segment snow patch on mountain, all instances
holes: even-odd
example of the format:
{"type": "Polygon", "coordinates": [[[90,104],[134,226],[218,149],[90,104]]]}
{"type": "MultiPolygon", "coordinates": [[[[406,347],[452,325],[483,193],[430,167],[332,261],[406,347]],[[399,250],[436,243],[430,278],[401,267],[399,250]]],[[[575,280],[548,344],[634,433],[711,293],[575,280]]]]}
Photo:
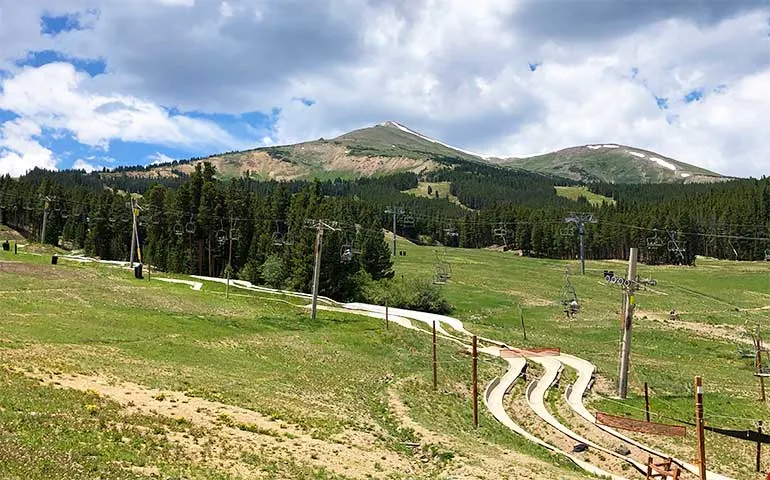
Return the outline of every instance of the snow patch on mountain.
{"type": "Polygon", "coordinates": [[[646,158],[646,155],[641,153],[628,150],[626,150],[626,153],[628,153],[639,158],[646,158]]]}
{"type": "Polygon", "coordinates": [[[678,170],[676,166],[662,159],[655,157],[650,157],[650,160],[658,164],[663,167],[673,171],[674,171],[678,170]]]}
{"type": "Polygon", "coordinates": [[[487,157],[476,153],[453,146],[444,143],[421,134],[417,132],[412,130],[405,126],[393,121],[390,121],[380,125],[394,127],[404,132],[418,137],[424,140],[452,149],[462,152],[469,155],[477,157],[483,159],[487,160],[487,157]]]}

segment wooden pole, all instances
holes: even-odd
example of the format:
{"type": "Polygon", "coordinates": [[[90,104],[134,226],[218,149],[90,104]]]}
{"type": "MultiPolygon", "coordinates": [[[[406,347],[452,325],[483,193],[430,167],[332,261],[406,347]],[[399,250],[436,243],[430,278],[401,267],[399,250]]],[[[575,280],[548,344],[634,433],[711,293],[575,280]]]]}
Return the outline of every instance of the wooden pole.
{"type": "Polygon", "coordinates": [[[703,407],[703,393],[702,380],[700,376],[695,376],[695,390],[696,412],[696,421],[698,444],[698,452],[699,456],[698,460],[699,468],[699,480],[706,480],[705,438],[704,430],[703,407]]]}
{"type": "Polygon", "coordinates": [[[525,342],[527,341],[527,336],[525,324],[524,319],[523,312],[521,308],[521,305],[519,303],[518,309],[519,311],[520,321],[523,333],[523,337],[525,342]]]}
{"type": "Polygon", "coordinates": [[[627,279],[629,280],[627,293],[625,296],[624,309],[625,315],[623,327],[623,336],[620,363],[619,388],[619,397],[626,400],[628,389],[628,377],[630,360],[631,344],[631,335],[633,315],[635,300],[635,283],[637,264],[638,248],[630,248],[629,263],[627,279]]]}
{"type": "Polygon", "coordinates": [[[435,392],[437,389],[437,343],[436,326],[436,322],[434,319],[432,326],[432,355],[433,377],[433,388],[435,392]]]}
{"type": "Polygon", "coordinates": [[[649,401],[648,384],[646,381],[644,384],[645,410],[646,416],[646,421],[650,423],[650,408],[649,401]]]}
{"type": "Polygon", "coordinates": [[[385,301],[385,320],[386,330],[390,329],[389,328],[389,312],[388,299],[386,296],[385,301]]]}
{"type": "Polygon", "coordinates": [[[314,321],[316,318],[317,304],[317,300],[319,285],[321,263],[322,241],[324,231],[323,226],[319,223],[317,227],[317,232],[315,244],[315,262],[313,280],[312,296],[311,317],[314,321]]]}
{"type": "Polygon", "coordinates": [[[132,218],[132,229],[130,249],[130,269],[131,267],[133,270],[134,264],[136,245],[137,231],[136,212],[134,202],[135,201],[131,200],[130,206],[132,218]]]}
{"type": "Polygon", "coordinates": [[[760,326],[758,323],[757,328],[757,332],[755,341],[756,345],[756,359],[757,373],[761,375],[758,376],[760,384],[760,398],[762,402],[766,402],[765,384],[762,370],[763,365],[762,360],[762,344],[760,326]]]}
{"type": "Polygon", "coordinates": [[[473,411],[473,415],[474,427],[478,428],[478,389],[477,380],[478,382],[477,373],[477,336],[474,335],[472,342],[472,391],[473,411]]]}
{"type": "MultiPolygon", "coordinates": [[[[762,443],[761,442],[757,442],[756,463],[756,471],[759,472],[761,471],[761,447],[762,443]]],[[[762,429],[763,421],[759,419],[758,424],[758,432],[761,436],[762,432],[762,429]]]]}
{"type": "Polygon", "coordinates": [[[232,248],[233,240],[232,236],[233,230],[233,220],[231,215],[230,220],[230,226],[228,238],[229,238],[229,245],[228,260],[226,280],[226,298],[229,299],[229,289],[231,272],[232,252],[232,248]]]}

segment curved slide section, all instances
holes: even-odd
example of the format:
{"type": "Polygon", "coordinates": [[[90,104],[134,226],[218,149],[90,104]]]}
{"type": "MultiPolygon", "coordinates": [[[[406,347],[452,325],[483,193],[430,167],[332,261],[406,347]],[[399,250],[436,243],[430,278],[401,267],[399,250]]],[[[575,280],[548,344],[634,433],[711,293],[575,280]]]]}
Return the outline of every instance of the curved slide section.
{"type": "MultiPolygon", "coordinates": [[[[684,469],[695,475],[699,475],[699,467],[666,454],[631,438],[610,427],[596,423],[596,417],[586,409],[583,400],[596,367],[586,360],[570,355],[563,354],[555,358],[578,372],[578,379],[565,394],[568,405],[580,416],[600,429],[625,442],[660,458],[669,458],[684,469]]],[[[712,471],[706,471],[706,480],[732,480],[731,478],[712,471]]]]}
{"type": "Polygon", "coordinates": [[[558,357],[534,357],[533,360],[543,366],[545,371],[537,383],[531,384],[527,391],[526,400],[531,409],[541,418],[558,431],[578,442],[582,443],[594,449],[615,457],[627,462],[642,473],[646,473],[646,466],[631,458],[617,453],[612,450],[601,446],[576,433],[564,425],[557,419],[548,410],[545,405],[545,397],[547,392],[556,381],[563,368],[562,364],[558,357]]]}
{"type": "Polygon", "coordinates": [[[508,369],[504,375],[494,380],[487,386],[484,396],[484,401],[487,407],[495,418],[510,430],[533,442],[553,452],[558,453],[566,457],[588,473],[617,480],[627,480],[623,477],[620,477],[605,471],[598,467],[552,445],[530,433],[512,420],[505,410],[503,400],[521,374],[526,364],[526,358],[506,358],[508,369]]]}

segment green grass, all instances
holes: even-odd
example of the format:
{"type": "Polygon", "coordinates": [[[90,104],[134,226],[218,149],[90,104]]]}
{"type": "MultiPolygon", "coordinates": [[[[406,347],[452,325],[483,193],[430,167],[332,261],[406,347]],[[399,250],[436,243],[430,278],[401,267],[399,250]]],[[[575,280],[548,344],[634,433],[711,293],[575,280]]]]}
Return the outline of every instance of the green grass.
{"type": "Polygon", "coordinates": [[[0,475],[5,479],[54,478],[81,479],[139,479],[151,477],[131,468],[153,466],[166,478],[222,479],[226,478],[215,471],[185,463],[180,457],[179,449],[166,439],[166,434],[172,432],[202,435],[186,425],[158,416],[124,415],[119,405],[93,393],[42,387],[37,382],[0,368],[0,460],[0,475]]]}
{"type": "MultiPolygon", "coordinates": [[[[676,308],[683,322],[709,325],[725,325],[725,330],[741,337],[745,325],[766,324],[770,311],[735,311],[770,306],[770,271],[764,262],[744,263],[699,259],[696,267],[639,266],[639,275],[654,278],[659,282],[653,289],[638,292],[636,318],[633,334],[631,381],[632,399],[624,405],[599,400],[592,408],[638,415],[639,395],[646,380],[660,402],[653,401],[660,414],[687,420],[693,417],[692,392],[694,375],[704,376],[706,416],[713,415],[711,425],[729,428],[747,428],[750,422],[717,416],[738,417],[767,420],[770,415],[769,407],[758,402],[758,385],[751,360],[737,357],[737,342],[665,325],[652,319],[667,319],[669,310],[676,308]]],[[[620,324],[621,290],[602,281],[602,273],[606,268],[622,274],[626,265],[619,261],[587,262],[586,276],[579,275],[579,262],[524,258],[513,254],[483,250],[447,249],[447,260],[452,264],[453,276],[442,289],[456,309],[455,316],[465,321],[468,329],[508,342],[513,346],[555,347],[590,360],[598,366],[599,374],[613,384],[617,379],[620,324]],[[564,270],[571,268],[571,280],[580,299],[582,309],[576,320],[567,323],[560,304],[560,293],[564,283],[564,270]],[[528,341],[524,341],[517,311],[520,304],[527,327],[528,341]]],[[[739,442],[714,436],[710,440],[713,450],[712,466],[726,465],[746,478],[753,463],[739,442]]],[[[434,248],[410,245],[404,242],[407,257],[397,257],[397,274],[407,276],[429,277],[435,262],[434,248]]],[[[695,450],[692,436],[685,439],[684,447],[695,450]]],[[[669,439],[661,439],[663,448],[669,439]]]]}
{"type": "Polygon", "coordinates": [[[555,186],[557,195],[574,201],[578,200],[578,198],[585,198],[591,205],[600,206],[604,203],[611,205],[615,205],[615,200],[611,198],[591,192],[584,186],[555,186]]]}
{"type": "MultiPolygon", "coordinates": [[[[258,295],[234,289],[230,301],[224,299],[224,285],[207,283],[200,293],[181,285],[132,279],[129,271],[64,261],[52,268],[49,256],[14,255],[2,252],[0,260],[25,262],[20,264],[0,264],[0,309],[3,313],[0,359],[66,372],[97,374],[249,408],[296,425],[315,438],[328,440],[346,429],[374,433],[379,447],[408,457],[412,453],[402,443],[415,440],[415,433],[403,427],[388,406],[388,393],[397,393],[419,425],[452,437],[456,445],[434,447],[437,465],[464,448],[506,447],[543,459],[560,468],[573,468],[507,431],[481,409],[481,429],[472,428],[469,404],[469,360],[454,344],[439,342],[440,389],[432,393],[429,337],[393,327],[385,332],[381,320],[321,311],[317,322],[310,321],[295,299],[258,295]]],[[[737,332],[767,318],[768,310],[740,311],[770,305],[770,278],[767,264],[699,259],[696,267],[639,267],[640,276],[656,278],[657,286],[638,293],[633,342],[630,400],[622,403],[593,397],[591,408],[639,417],[640,391],[646,380],[653,393],[653,412],[686,421],[692,418],[692,384],[694,375],[702,375],[706,386],[706,415],[711,425],[747,429],[751,424],[739,418],[768,418],[769,409],[757,402],[757,386],[751,361],[736,356],[736,342],[654,321],[676,307],[683,322],[737,332]]],[[[602,270],[624,271],[623,261],[588,262],[586,276],[577,275],[578,262],[523,258],[508,252],[447,249],[453,277],[441,288],[469,329],[516,346],[556,347],[594,362],[609,385],[616,381],[619,328],[620,290],[603,282],[602,270]],[[567,266],[583,308],[577,319],[567,323],[559,303],[567,266]],[[526,320],[528,340],[523,341],[518,314],[519,306],[526,320]]],[[[46,478],[42,473],[23,469],[22,463],[44,462],[68,451],[65,445],[54,455],[33,442],[6,435],[0,454],[0,476],[46,478]],[[3,466],[21,446],[29,452],[11,468],[3,466]]],[[[710,464],[749,479],[751,460],[738,441],[709,435],[710,464]]],[[[430,278],[435,260],[434,248],[402,242],[399,246],[408,256],[395,258],[397,276],[430,278]]],[[[15,402],[27,397],[28,381],[15,377],[4,382],[0,414],[4,426],[15,402]]],[[[173,446],[163,444],[159,453],[135,461],[174,471],[180,468],[162,451],[173,451],[173,446]]],[[[324,478],[328,474],[299,463],[274,478],[324,478]]],[[[480,367],[481,385],[503,372],[503,364],[484,358],[480,367]]],[[[675,446],[695,455],[692,435],[682,441],[659,439],[659,447],[675,446]]],[[[245,456],[267,473],[274,459],[245,456]]],[[[115,451],[106,457],[134,462],[131,451],[115,451]]],[[[51,400],[63,412],[78,410],[67,400],[51,400]]],[[[85,443],[100,443],[97,432],[87,430],[85,443]]],[[[42,435],[43,431],[30,424],[27,436],[42,435]]],[[[220,473],[200,470],[194,474],[202,478],[220,473]]],[[[252,431],[257,427],[245,424],[241,430],[252,431]]],[[[424,478],[435,477],[437,470],[430,470],[424,478]]]]}
{"type": "MultiPolygon", "coordinates": [[[[432,389],[429,336],[391,327],[386,332],[381,321],[357,315],[319,311],[319,318],[313,323],[298,299],[256,295],[234,289],[229,301],[224,298],[224,285],[207,283],[199,293],[184,285],[134,280],[128,270],[64,261],[51,267],[49,256],[1,254],[0,260],[23,263],[0,263],[0,306],[3,316],[0,356],[4,363],[33,366],[49,371],[97,375],[243,407],[293,424],[312,437],[329,441],[348,429],[374,434],[377,447],[411,458],[413,453],[401,443],[415,440],[414,432],[404,431],[388,407],[388,394],[395,391],[413,411],[409,414],[417,421],[457,440],[456,448],[479,449],[481,444],[514,449],[542,459],[558,468],[564,467],[563,461],[515,436],[485,414],[481,430],[474,430],[469,407],[469,362],[452,343],[439,342],[442,390],[435,394],[432,389]]],[[[4,466],[20,444],[10,442],[7,450],[0,450],[0,477],[24,470],[4,466]]],[[[307,465],[297,464],[293,470],[282,470],[276,478],[311,478],[307,465]]],[[[28,451],[25,462],[43,462],[47,451],[34,444],[24,444],[28,451]]],[[[483,363],[480,373],[482,383],[499,374],[501,364],[483,363]]],[[[140,464],[165,465],[165,457],[149,454],[140,464]]],[[[454,456],[454,449],[442,446],[434,453],[438,459],[454,456]]],[[[99,443],[98,434],[86,432],[84,443],[99,443]]],[[[0,407],[10,412],[13,399],[0,401],[0,407]]],[[[117,461],[120,455],[109,453],[101,461],[117,461]]],[[[433,471],[414,475],[418,478],[435,478],[433,471]]],[[[271,459],[262,459],[262,469],[269,472],[271,459]]],[[[42,473],[29,472],[28,478],[48,478],[42,473]]],[[[26,394],[9,389],[9,395],[23,398],[26,394]]],[[[255,427],[245,424],[241,430],[253,431],[255,427]]],[[[321,472],[317,478],[337,478],[321,472]]],[[[64,411],[72,408],[63,402],[59,407],[64,411]]]]}
{"type": "Polygon", "coordinates": [[[465,208],[468,208],[460,202],[458,198],[450,193],[451,182],[419,182],[417,187],[404,191],[404,193],[427,198],[445,198],[458,205],[465,208]],[[431,194],[428,194],[428,186],[431,186],[431,194]],[[436,197],[436,192],[438,192],[438,197],[436,197]]]}

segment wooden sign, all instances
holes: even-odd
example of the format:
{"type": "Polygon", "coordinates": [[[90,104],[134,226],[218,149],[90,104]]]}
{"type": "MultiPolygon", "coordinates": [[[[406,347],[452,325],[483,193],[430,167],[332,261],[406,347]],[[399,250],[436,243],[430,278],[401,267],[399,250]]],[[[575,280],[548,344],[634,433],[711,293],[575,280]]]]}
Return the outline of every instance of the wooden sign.
{"type": "Polygon", "coordinates": [[[533,357],[548,356],[556,356],[560,355],[560,348],[545,348],[527,349],[505,348],[500,348],[500,357],[505,358],[533,357]]]}
{"type": "Polygon", "coordinates": [[[596,417],[596,423],[615,428],[648,434],[666,436],[673,436],[686,437],[686,428],[683,426],[664,424],[639,420],[611,415],[601,412],[597,412],[596,417]]]}

